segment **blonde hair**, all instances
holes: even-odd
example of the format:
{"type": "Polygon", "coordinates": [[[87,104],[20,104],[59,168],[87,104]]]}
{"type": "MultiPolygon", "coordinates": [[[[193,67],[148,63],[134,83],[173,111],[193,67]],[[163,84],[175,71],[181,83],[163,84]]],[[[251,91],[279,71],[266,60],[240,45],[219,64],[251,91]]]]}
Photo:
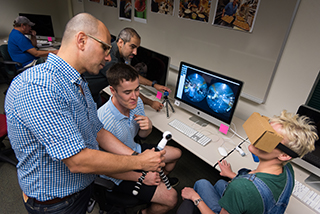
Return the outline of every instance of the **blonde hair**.
{"type": "Polygon", "coordinates": [[[316,127],[313,123],[308,117],[304,116],[300,116],[296,114],[289,113],[285,110],[283,110],[280,116],[275,116],[272,118],[270,118],[270,123],[278,124],[282,126],[281,131],[280,131],[284,138],[286,143],[286,146],[295,152],[301,157],[310,152],[314,150],[315,148],[314,144],[317,139],[318,141],[318,136],[316,127]]]}

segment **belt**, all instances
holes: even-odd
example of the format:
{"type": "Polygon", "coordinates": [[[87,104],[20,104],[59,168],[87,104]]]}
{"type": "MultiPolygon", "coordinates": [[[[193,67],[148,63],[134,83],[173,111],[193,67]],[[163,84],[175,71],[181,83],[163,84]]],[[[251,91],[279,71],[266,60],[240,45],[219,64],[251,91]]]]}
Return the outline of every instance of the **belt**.
{"type": "Polygon", "coordinates": [[[62,197],[64,198],[55,198],[50,200],[44,201],[38,201],[37,199],[28,197],[28,196],[23,193],[24,199],[26,199],[25,202],[26,202],[28,198],[33,199],[35,203],[43,205],[49,205],[61,202],[71,197],[73,194],[68,196],[62,197]]]}

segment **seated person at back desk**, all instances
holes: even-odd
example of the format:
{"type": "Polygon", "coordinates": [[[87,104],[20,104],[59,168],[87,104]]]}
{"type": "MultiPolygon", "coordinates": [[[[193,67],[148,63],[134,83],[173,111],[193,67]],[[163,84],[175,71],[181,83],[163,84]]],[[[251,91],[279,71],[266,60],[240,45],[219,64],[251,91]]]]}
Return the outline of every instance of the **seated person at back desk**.
{"type": "Polygon", "coordinates": [[[33,65],[41,63],[45,61],[44,59],[38,57],[47,57],[49,53],[57,54],[58,50],[50,51],[38,50],[34,47],[37,47],[36,32],[30,28],[36,24],[32,22],[27,18],[23,16],[18,16],[14,21],[13,28],[9,36],[8,43],[8,51],[13,61],[21,63],[23,68],[28,65],[33,65]],[[30,35],[31,39],[28,38],[24,35],[30,35]]]}
{"type": "MultiPolygon", "coordinates": [[[[229,183],[222,179],[217,181],[214,186],[208,181],[204,179],[195,182],[194,189],[188,187],[184,188],[181,193],[182,198],[192,200],[196,206],[194,213],[198,213],[199,209],[201,213],[230,213],[235,214],[240,213],[255,214],[264,213],[277,214],[284,213],[289,201],[294,185],[294,172],[292,166],[289,162],[292,158],[301,157],[314,149],[314,143],[318,138],[315,126],[312,125],[307,117],[291,114],[283,111],[280,116],[276,116],[270,119],[270,126],[283,138],[281,142],[275,142],[276,147],[269,153],[258,148],[252,144],[248,147],[249,151],[259,158],[259,164],[255,170],[241,169],[237,174],[232,171],[230,164],[223,160],[219,164],[221,171],[220,175],[234,180],[229,183]]],[[[184,214],[193,213],[191,207],[185,206],[191,203],[187,201],[180,206],[178,214],[184,214]]],[[[272,144],[269,139],[267,143],[272,144]]]]}
{"type": "MultiPolygon", "coordinates": [[[[149,118],[145,116],[143,103],[139,97],[139,79],[138,72],[132,66],[122,63],[117,63],[110,68],[107,72],[107,77],[109,81],[112,95],[108,102],[98,109],[98,117],[103,124],[105,129],[109,131],[121,141],[137,153],[141,153],[146,149],[154,148],[156,145],[146,144],[148,143],[139,144],[133,141],[137,133],[139,137],[145,138],[152,132],[152,124],[149,118]]],[[[148,172],[145,177],[140,188],[139,193],[136,197],[141,200],[147,203],[151,202],[151,205],[146,209],[140,213],[156,213],[158,214],[165,213],[174,208],[177,201],[177,193],[173,188],[167,191],[165,183],[161,182],[158,172],[148,172]]],[[[111,178],[117,185],[113,191],[116,191],[131,195],[142,172],[133,172],[114,174],[111,176],[118,179],[111,178]]],[[[181,150],[171,146],[166,146],[164,149],[166,152],[164,156],[165,167],[163,169],[165,174],[169,173],[174,167],[181,154],[181,150]]],[[[169,178],[173,187],[178,182],[178,178],[169,178]]],[[[109,178],[107,176],[101,176],[109,178]]]]}
{"type": "MultiPolygon", "coordinates": [[[[90,90],[95,102],[96,102],[98,109],[102,105],[100,95],[101,90],[109,85],[108,80],[106,77],[106,72],[110,67],[116,63],[120,62],[124,62],[130,64],[131,60],[137,53],[137,49],[140,45],[141,38],[139,34],[135,30],[131,28],[124,28],[119,34],[117,40],[112,43],[112,49],[110,53],[111,57],[111,61],[107,62],[106,63],[103,69],[101,69],[98,75],[92,75],[87,72],[84,75],[89,85],[90,90]]],[[[155,83],[139,75],[140,84],[155,87],[158,91],[162,91],[162,92],[166,91],[171,92],[169,88],[155,83]]],[[[142,99],[143,103],[149,105],[154,109],[158,111],[162,109],[163,105],[157,101],[154,101],[147,98],[140,94],[140,98],[142,99]]]]}

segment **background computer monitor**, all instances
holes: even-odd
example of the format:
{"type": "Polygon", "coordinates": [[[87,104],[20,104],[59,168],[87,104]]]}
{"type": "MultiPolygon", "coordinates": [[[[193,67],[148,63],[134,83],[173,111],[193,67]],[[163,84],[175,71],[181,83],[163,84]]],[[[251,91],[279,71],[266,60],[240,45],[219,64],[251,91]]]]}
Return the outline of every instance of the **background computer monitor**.
{"type": "MultiPolygon", "coordinates": [[[[311,174],[305,181],[306,183],[320,191],[320,140],[319,140],[315,142],[315,150],[312,152],[307,154],[302,158],[297,158],[293,160],[294,163],[311,172],[311,174]]],[[[319,133],[320,127],[320,111],[314,108],[310,107],[306,105],[301,105],[298,109],[297,114],[302,115],[308,116],[314,123],[314,125],[316,125],[318,133],[319,133]]]]}
{"type": "Polygon", "coordinates": [[[218,127],[222,124],[230,126],[241,91],[243,85],[242,81],[198,67],[185,62],[181,62],[180,65],[175,92],[175,104],[197,116],[190,119],[204,126],[207,122],[207,121],[218,126],[218,127]],[[203,122],[198,118],[201,118],[206,121],[203,122]]]}
{"type": "Polygon", "coordinates": [[[19,13],[19,16],[23,16],[27,17],[30,21],[35,23],[34,27],[33,25],[32,28],[32,29],[36,31],[37,35],[36,38],[42,40],[47,40],[49,36],[50,37],[51,37],[54,42],[55,38],[52,21],[50,15],[31,14],[23,13],[19,13]]]}
{"type": "MultiPolygon", "coordinates": [[[[170,57],[154,51],[141,46],[140,46],[137,51],[137,55],[133,57],[131,61],[131,65],[137,69],[140,75],[153,82],[153,81],[157,81],[158,84],[166,86],[167,76],[168,71],[170,63],[170,57]]],[[[143,86],[144,87],[151,91],[155,93],[157,93],[157,92],[155,88],[143,86]]]]}

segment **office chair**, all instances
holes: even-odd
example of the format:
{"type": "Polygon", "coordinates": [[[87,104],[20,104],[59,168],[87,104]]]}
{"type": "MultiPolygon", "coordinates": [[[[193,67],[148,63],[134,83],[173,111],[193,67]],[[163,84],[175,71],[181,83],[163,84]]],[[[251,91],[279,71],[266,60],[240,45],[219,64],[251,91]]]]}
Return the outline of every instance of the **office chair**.
{"type": "Polygon", "coordinates": [[[0,53],[3,60],[4,61],[0,61],[0,63],[4,65],[4,68],[8,79],[13,79],[15,76],[28,68],[30,67],[25,67],[17,69],[16,65],[19,67],[23,66],[22,65],[21,63],[12,61],[12,60],[9,54],[8,49],[8,45],[6,44],[4,44],[0,46],[0,53]]]}
{"type": "Polygon", "coordinates": [[[99,206],[99,213],[102,214],[106,212],[109,214],[126,214],[126,209],[129,208],[137,206],[146,203],[131,195],[124,194],[122,193],[114,192],[110,191],[114,188],[115,184],[110,180],[104,178],[98,177],[97,177],[94,182],[94,186],[93,195],[89,203],[88,210],[87,210],[90,214],[90,211],[91,213],[96,202],[99,206]]]}
{"type": "Polygon", "coordinates": [[[2,142],[7,135],[7,128],[6,117],[4,114],[0,114],[0,161],[2,161],[10,163],[15,166],[16,166],[17,162],[17,160],[10,159],[7,155],[12,154],[13,151],[12,148],[9,148],[5,149],[5,146],[3,142],[2,142]]]}

